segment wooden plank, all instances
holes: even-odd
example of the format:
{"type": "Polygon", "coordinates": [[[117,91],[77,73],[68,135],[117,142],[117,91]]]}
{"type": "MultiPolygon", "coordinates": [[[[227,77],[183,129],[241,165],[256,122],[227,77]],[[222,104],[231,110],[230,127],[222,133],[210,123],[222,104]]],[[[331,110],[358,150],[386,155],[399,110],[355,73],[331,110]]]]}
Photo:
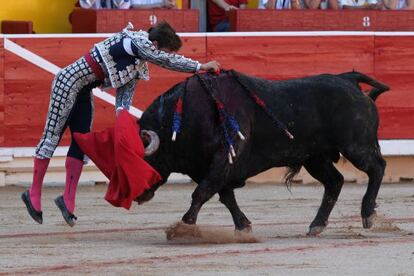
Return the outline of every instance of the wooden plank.
{"type": "Polygon", "coordinates": [[[181,13],[183,25],[183,31],[181,32],[199,32],[199,10],[195,9],[191,9],[193,10],[188,10],[187,14],[181,13]]]}
{"type": "MultiPolygon", "coordinates": [[[[390,91],[383,94],[379,97],[377,101],[377,105],[381,107],[396,107],[401,108],[405,107],[414,108],[414,93],[411,92],[414,86],[414,74],[375,74],[375,78],[380,81],[386,84],[390,87],[390,91]]],[[[413,122],[414,120],[414,113],[413,115],[413,122]]]]}
{"type": "Polygon", "coordinates": [[[336,37],[207,37],[207,60],[214,58],[221,63],[223,67],[228,69],[233,68],[242,72],[270,79],[282,79],[312,75],[322,73],[338,73],[352,70],[353,69],[370,74],[374,73],[373,46],[374,48],[373,38],[368,36],[353,36],[341,37],[336,37]]]}
{"type": "Polygon", "coordinates": [[[267,10],[261,10],[249,9],[247,10],[238,10],[230,12],[230,20],[231,30],[236,31],[414,31],[414,11],[410,10],[387,11],[365,10],[267,10]]]}
{"type": "Polygon", "coordinates": [[[4,113],[4,63],[4,39],[0,37],[0,146],[3,146],[5,138],[4,137],[5,130],[4,125],[4,118],[5,120],[4,113]]]}
{"type": "MultiPolygon", "coordinates": [[[[374,77],[390,86],[391,91],[381,95],[377,101],[381,119],[380,137],[384,139],[413,138],[414,132],[412,125],[414,104],[414,93],[409,93],[414,85],[414,57],[412,53],[413,45],[411,37],[381,37],[361,36],[331,37],[194,37],[183,38],[184,45],[181,53],[202,62],[213,59],[218,60],[225,69],[234,68],[242,72],[270,79],[283,79],[306,76],[322,73],[338,73],[354,69],[374,77]]],[[[5,92],[2,99],[0,95],[0,133],[5,135],[0,140],[0,146],[35,146],[43,129],[49,99],[50,87],[53,75],[5,50],[3,64],[7,68],[4,81],[0,77],[0,88],[4,82],[5,92]]],[[[61,67],[74,61],[101,38],[27,38],[12,40],[61,67]]],[[[150,69],[151,81],[139,81],[133,104],[143,110],[159,95],[190,75],[167,70],[151,64],[150,69]]],[[[114,107],[95,98],[94,130],[100,130],[112,125],[114,118],[114,107]]],[[[65,135],[62,144],[68,145],[68,135],[65,135]]],[[[111,89],[110,93],[114,95],[115,91],[111,89]]]]}
{"type": "Polygon", "coordinates": [[[151,10],[145,9],[132,13],[127,13],[125,19],[127,21],[133,23],[136,29],[148,30],[152,26],[157,23],[165,20],[171,24],[177,30],[182,28],[182,22],[174,22],[173,17],[174,19],[174,13],[171,13],[165,10],[151,10]]]}
{"type": "MultiPolygon", "coordinates": [[[[90,48],[98,38],[91,42],[91,39],[76,39],[72,38],[68,39],[13,39],[14,42],[51,62],[56,65],[62,67],[68,65],[78,58],[90,48]]],[[[10,52],[6,52],[6,65],[8,69],[6,75],[7,79],[28,79],[32,80],[42,79],[51,84],[53,75],[41,69],[22,58],[19,57],[10,52]]],[[[183,47],[178,53],[201,62],[205,62],[206,42],[205,37],[183,37],[183,47]]],[[[167,75],[172,74],[179,77],[180,73],[176,73],[163,69],[159,69],[155,66],[150,66],[152,76],[160,74],[167,75]]]]}
{"type": "Polygon", "coordinates": [[[4,100],[5,106],[5,127],[11,130],[5,134],[5,144],[10,145],[15,143],[19,145],[23,145],[27,142],[27,146],[33,146],[37,141],[39,139],[42,132],[47,112],[50,95],[50,82],[46,82],[43,80],[32,80],[28,81],[22,80],[5,80],[5,91],[6,91],[4,100]]]}
{"type": "Polygon", "coordinates": [[[2,78],[0,78],[0,146],[4,146],[5,136],[5,116],[4,111],[5,107],[4,100],[4,79],[2,78]]]}
{"type": "MultiPolygon", "coordinates": [[[[4,146],[35,146],[39,139],[43,130],[49,102],[50,94],[50,83],[42,80],[32,80],[29,82],[26,80],[7,80],[5,84],[4,111],[4,115],[6,119],[4,124],[5,128],[9,130],[4,135],[5,139],[4,146]]],[[[94,128],[100,130],[112,125],[115,114],[114,107],[95,98],[95,109],[94,128]]],[[[68,135],[66,134],[62,142],[64,145],[68,145],[68,135]]]]}
{"type": "Polygon", "coordinates": [[[0,38],[0,79],[3,79],[4,77],[4,52],[5,54],[4,47],[4,39],[2,38],[0,38]]]}
{"type": "MultiPolygon", "coordinates": [[[[6,52],[7,78],[5,84],[7,93],[5,95],[3,116],[7,118],[5,127],[10,130],[5,135],[0,145],[7,146],[35,146],[43,130],[50,94],[51,83],[54,76],[10,52],[6,52]]],[[[17,43],[53,62],[61,64],[66,63],[87,44],[91,44],[90,41],[71,39],[41,40],[33,39],[17,39],[17,43]],[[69,55],[70,49],[74,50],[69,55]]],[[[179,81],[183,81],[189,74],[174,72],[150,64],[150,73],[152,78],[150,82],[140,81],[137,90],[134,101],[134,106],[144,109],[160,94],[166,91],[179,81]]],[[[95,97],[94,130],[100,130],[113,125],[115,111],[113,106],[95,97]]],[[[205,57],[206,45],[204,37],[183,38],[183,48],[180,53],[197,60],[204,61],[205,57]]],[[[62,145],[68,145],[70,137],[66,133],[62,141],[62,145]]],[[[115,91],[110,89],[109,94],[115,95],[115,91]]],[[[0,119],[2,113],[0,106],[0,119]]]]}
{"type": "MultiPolygon", "coordinates": [[[[75,61],[89,51],[94,45],[96,43],[105,39],[106,38],[13,38],[12,41],[22,47],[36,54],[54,64],[60,67],[64,67],[75,61]]],[[[182,37],[183,47],[178,53],[195,59],[205,58],[206,45],[206,41],[205,37],[182,37]]],[[[7,68],[14,68],[16,72],[9,72],[9,74],[15,75],[15,74],[24,76],[25,75],[20,73],[25,70],[25,64],[21,64],[24,60],[7,51],[6,52],[8,53],[6,58],[8,63],[7,68]]],[[[44,74],[40,73],[40,77],[44,78],[44,74]]]]}
{"type": "Polygon", "coordinates": [[[5,51],[5,61],[4,63],[7,70],[5,70],[5,78],[7,83],[7,80],[22,79],[28,83],[30,82],[26,80],[42,80],[47,81],[49,84],[53,78],[52,74],[42,69],[20,57],[8,51],[5,51]]]}
{"type": "Polygon", "coordinates": [[[377,11],[378,16],[376,18],[376,26],[375,31],[414,31],[414,12],[411,10],[388,10],[386,11],[377,11]]]}
{"type": "Polygon", "coordinates": [[[182,1],[181,7],[182,5],[182,9],[190,9],[191,7],[191,1],[189,0],[182,0],[181,3],[182,1]]]}
{"type": "Polygon", "coordinates": [[[96,33],[97,31],[97,23],[96,25],[97,19],[96,12],[93,10],[79,8],[75,8],[71,14],[70,15],[70,21],[72,25],[72,33],[96,33]]]}
{"type": "Polygon", "coordinates": [[[97,19],[97,22],[95,23],[96,27],[97,33],[115,33],[120,31],[124,28],[125,28],[128,23],[127,19],[126,18],[126,11],[122,10],[95,10],[97,19]]]}
{"type": "MultiPolygon", "coordinates": [[[[12,38],[11,41],[28,50],[36,54],[54,64],[60,67],[64,67],[75,61],[89,51],[94,45],[96,43],[105,39],[106,38],[12,38]]],[[[7,51],[5,51],[11,54],[6,56],[7,62],[13,62],[21,58],[15,57],[15,55],[7,51]]]]}
{"type": "Polygon", "coordinates": [[[385,74],[410,73],[414,74],[414,38],[411,36],[376,36],[375,39],[375,66],[376,74],[385,74]]]}
{"type": "Polygon", "coordinates": [[[377,79],[390,86],[391,90],[378,98],[377,105],[379,109],[380,119],[380,124],[379,137],[385,139],[414,139],[414,126],[412,123],[414,119],[414,96],[410,92],[414,84],[414,67],[413,62],[414,58],[412,37],[407,37],[399,36],[395,37],[377,36],[375,39],[375,75],[377,79]]]}
{"type": "Polygon", "coordinates": [[[126,12],[125,17],[125,22],[131,21],[138,29],[146,30],[153,25],[164,20],[168,22],[177,32],[198,32],[198,10],[181,10],[151,9],[148,10],[137,10],[126,12]]]}
{"type": "Polygon", "coordinates": [[[380,120],[379,137],[381,139],[414,139],[414,124],[412,123],[414,119],[414,108],[396,107],[384,107],[379,109],[380,120]]]}
{"type": "Polygon", "coordinates": [[[199,18],[197,10],[185,9],[141,9],[119,10],[96,10],[74,9],[72,16],[72,31],[75,33],[89,33],[93,32],[102,33],[112,33],[121,31],[129,22],[132,22],[137,29],[147,30],[151,26],[163,20],[167,21],[174,27],[177,32],[198,32],[198,22],[199,18]]]}
{"type": "Polygon", "coordinates": [[[351,11],[341,10],[275,10],[240,9],[230,12],[230,27],[232,31],[373,31],[376,27],[377,12],[372,10],[355,10],[351,11]]]}

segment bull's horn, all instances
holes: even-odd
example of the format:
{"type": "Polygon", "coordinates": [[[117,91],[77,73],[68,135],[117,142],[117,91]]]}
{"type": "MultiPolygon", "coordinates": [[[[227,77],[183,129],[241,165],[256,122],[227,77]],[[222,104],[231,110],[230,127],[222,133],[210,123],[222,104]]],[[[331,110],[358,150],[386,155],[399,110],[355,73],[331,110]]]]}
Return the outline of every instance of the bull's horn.
{"type": "Polygon", "coordinates": [[[143,137],[143,139],[145,139],[149,141],[149,143],[147,147],[145,147],[145,156],[147,156],[151,155],[156,152],[159,146],[160,142],[159,138],[156,132],[149,130],[143,130],[142,129],[141,134],[143,137]]]}

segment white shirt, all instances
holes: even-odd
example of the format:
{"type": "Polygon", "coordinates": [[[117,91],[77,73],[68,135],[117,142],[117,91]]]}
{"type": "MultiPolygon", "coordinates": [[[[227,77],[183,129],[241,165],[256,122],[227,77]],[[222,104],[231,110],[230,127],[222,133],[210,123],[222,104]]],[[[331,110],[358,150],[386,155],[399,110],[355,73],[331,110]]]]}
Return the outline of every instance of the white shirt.
{"type": "Polygon", "coordinates": [[[377,4],[378,2],[378,0],[343,0],[339,0],[338,2],[341,7],[346,6],[355,6],[353,7],[360,6],[365,6],[371,4],[377,4]]]}
{"type": "Polygon", "coordinates": [[[401,9],[407,7],[407,3],[406,0],[399,0],[397,4],[396,9],[401,9]]]}
{"type": "Polygon", "coordinates": [[[93,9],[97,9],[101,8],[101,5],[100,0],[80,0],[79,3],[82,8],[89,9],[89,8],[93,9]]]}
{"type": "Polygon", "coordinates": [[[82,8],[89,9],[101,9],[104,5],[106,8],[125,9],[129,9],[131,4],[131,0],[80,0],[79,3],[82,8]]]}
{"type": "MultiPolygon", "coordinates": [[[[289,0],[277,0],[275,3],[275,9],[290,9],[291,7],[291,1],[289,0]]],[[[259,0],[259,3],[258,8],[261,9],[265,9],[265,5],[267,4],[268,0],[259,0]]]]}
{"type": "Polygon", "coordinates": [[[129,9],[131,5],[131,0],[112,0],[112,4],[113,8],[122,9],[129,9]]]}
{"type": "Polygon", "coordinates": [[[131,4],[133,8],[143,8],[160,7],[165,6],[165,1],[163,0],[131,0],[131,4]]]}

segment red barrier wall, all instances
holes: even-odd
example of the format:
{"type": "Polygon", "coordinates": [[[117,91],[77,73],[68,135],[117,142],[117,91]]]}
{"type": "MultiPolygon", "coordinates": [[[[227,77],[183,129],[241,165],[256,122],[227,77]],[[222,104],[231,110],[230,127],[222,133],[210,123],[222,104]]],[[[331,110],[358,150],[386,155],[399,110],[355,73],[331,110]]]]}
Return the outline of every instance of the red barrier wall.
{"type": "MultiPolygon", "coordinates": [[[[0,108],[4,109],[5,119],[1,121],[7,131],[1,131],[2,140],[0,146],[6,147],[23,146],[35,146],[42,132],[48,105],[51,83],[54,76],[13,53],[6,50],[5,55],[5,92],[1,93],[0,97],[4,95],[4,102],[0,108]]],[[[60,67],[68,65],[88,51],[93,44],[104,38],[11,38],[10,40],[60,67]]],[[[151,82],[140,81],[134,101],[134,106],[143,109],[150,104],[155,97],[168,89],[176,83],[184,79],[188,74],[172,72],[150,64],[151,82]]],[[[94,129],[103,129],[111,125],[114,119],[114,108],[96,97],[95,102],[94,129]]],[[[183,39],[182,53],[200,61],[205,61],[205,37],[190,37],[183,39]]],[[[67,132],[62,141],[66,145],[69,139],[69,135],[67,132]]],[[[114,96],[114,90],[108,91],[114,96]]]]}
{"type": "Polygon", "coordinates": [[[5,109],[4,100],[4,50],[3,43],[4,43],[3,39],[0,39],[0,145],[4,144],[4,135],[5,131],[4,124],[5,119],[4,114],[4,107],[5,109]]]}
{"type": "Polygon", "coordinates": [[[242,31],[246,32],[261,31],[414,31],[414,13],[409,10],[386,11],[380,10],[269,10],[239,9],[230,12],[230,29],[233,31],[242,31]]]}
{"type": "MultiPolygon", "coordinates": [[[[355,35],[345,36],[299,36],[283,36],[279,33],[274,36],[225,36],[216,36],[184,37],[184,46],[181,53],[202,62],[216,58],[226,70],[232,68],[253,75],[270,79],[284,79],[324,73],[339,73],[354,69],[370,75],[391,86],[392,91],[381,96],[377,102],[381,117],[380,138],[387,139],[414,138],[414,95],[411,91],[414,86],[414,36],[379,36],[369,35],[359,36],[355,35]]],[[[35,146],[41,134],[49,100],[50,87],[53,75],[43,70],[0,46],[0,147],[35,146]],[[4,91],[1,90],[4,82],[4,91]]],[[[96,42],[103,37],[55,38],[28,37],[30,38],[8,38],[12,41],[32,52],[61,67],[72,62],[87,51],[96,42]]],[[[176,83],[183,80],[190,75],[170,71],[150,65],[151,78],[150,82],[140,81],[135,95],[134,106],[143,109],[151,103],[155,97],[164,92],[176,83]]],[[[114,117],[114,107],[96,98],[95,107],[94,130],[100,130],[112,124],[114,117]]],[[[65,134],[63,144],[67,145],[69,135],[65,134]]],[[[115,91],[109,91],[113,96],[115,91]]]]}
{"type": "Polygon", "coordinates": [[[301,37],[293,36],[288,37],[258,36],[253,37],[243,36],[238,37],[209,37],[207,43],[208,50],[207,55],[208,59],[216,58],[225,68],[234,68],[243,72],[270,79],[282,79],[305,76],[322,73],[335,73],[347,71],[354,69],[369,74],[374,74],[374,36],[335,36],[315,37],[305,36],[301,37]]]}
{"type": "Polygon", "coordinates": [[[375,75],[378,79],[391,86],[391,93],[386,94],[378,99],[378,103],[380,107],[381,125],[380,134],[385,137],[390,137],[413,138],[414,134],[414,95],[413,91],[414,85],[414,37],[394,36],[379,36],[375,38],[375,50],[374,54],[375,68],[375,75]]]}
{"type": "Polygon", "coordinates": [[[136,28],[146,30],[157,22],[166,21],[178,32],[198,32],[199,28],[199,17],[198,10],[184,9],[185,10],[171,9],[140,9],[118,10],[100,10],[84,9],[78,8],[73,11],[71,15],[72,33],[108,33],[117,32],[125,27],[129,22],[133,22],[136,28]]]}

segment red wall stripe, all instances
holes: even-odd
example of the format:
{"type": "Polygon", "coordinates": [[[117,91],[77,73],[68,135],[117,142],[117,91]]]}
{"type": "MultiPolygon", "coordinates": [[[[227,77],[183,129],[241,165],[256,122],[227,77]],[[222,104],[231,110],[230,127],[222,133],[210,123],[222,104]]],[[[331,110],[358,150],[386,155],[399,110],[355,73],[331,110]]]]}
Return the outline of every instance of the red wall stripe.
{"type": "Polygon", "coordinates": [[[207,59],[216,58],[225,68],[234,68],[243,72],[270,79],[282,79],[305,76],[322,73],[335,73],[347,71],[354,69],[370,74],[374,73],[373,62],[374,41],[373,36],[345,36],[305,37],[273,37],[269,36],[257,37],[208,37],[207,44],[208,50],[207,55],[207,59]]]}
{"type": "Polygon", "coordinates": [[[377,10],[282,10],[268,10],[240,9],[230,12],[230,28],[232,31],[245,32],[270,31],[368,31],[414,31],[414,13],[410,10],[387,11],[377,10]]]}
{"type": "Polygon", "coordinates": [[[4,106],[4,51],[4,40],[0,38],[0,145],[4,144],[5,140],[4,133],[5,133],[4,124],[5,120],[4,111],[5,104],[4,106]]]}
{"type": "Polygon", "coordinates": [[[117,32],[125,27],[128,22],[133,22],[136,29],[146,30],[157,22],[166,21],[178,32],[198,32],[199,28],[199,15],[198,10],[192,9],[179,10],[169,9],[144,9],[122,10],[107,10],[103,9],[99,10],[83,9],[76,9],[71,13],[72,31],[74,33],[110,33],[117,32]]]}
{"type": "MultiPolygon", "coordinates": [[[[248,74],[271,79],[284,79],[324,73],[338,73],[354,69],[370,75],[391,86],[392,90],[381,96],[377,102],[381,117],[380,138],[387,139],[414,138],[414,127],[412,123],[414,114],[414,94],[410,90],[414,85],[414,41],[412,37],[394,36],[293,36],[225,37],[204,36],[200,37],[185,37],[182,54],[203,62],[215,58],[227,69],[233,68],[248,74]]],[[[8,51],[3,51],[3,40],[0,41],[0,147],[35,146],[41,134],[46,114],[49,99],[50,87],[53,75],[8,51]]],[[[89,50],[92,45],[103,38],[13,38],[12,41],[40,56],[61,67],[69,64],[89,50]]],[[[143,109],[147,106],[159,95],[178,82],[184,80],[189,74],[173,72],[151,65],[150,70],[152,79],[148,82],[141,81],[138,86],[134,102],[135,107],[143,109]]],[[[114,118],[114,108],[96,98],[94,129],[99,130],[112,125],[114,118]]],[[[62,145],[68,145],[68,135],[65,134],[62,145]]]]}

